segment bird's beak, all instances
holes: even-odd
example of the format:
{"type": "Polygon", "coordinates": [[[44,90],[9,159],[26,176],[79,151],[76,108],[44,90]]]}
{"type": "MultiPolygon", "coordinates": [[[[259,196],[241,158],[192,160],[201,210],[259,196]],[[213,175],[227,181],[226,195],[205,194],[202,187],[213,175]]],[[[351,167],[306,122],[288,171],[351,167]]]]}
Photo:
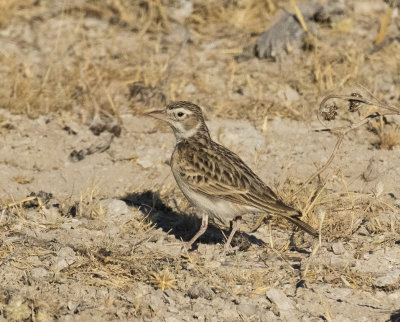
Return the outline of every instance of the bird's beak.
{"type": "Polygon", "coordinates": [[[167,115],[166,110],[154,110],[156,111],[152,111],[148,113],[147,114],[147,115],[163,121],[167,121],[167,115]]]}

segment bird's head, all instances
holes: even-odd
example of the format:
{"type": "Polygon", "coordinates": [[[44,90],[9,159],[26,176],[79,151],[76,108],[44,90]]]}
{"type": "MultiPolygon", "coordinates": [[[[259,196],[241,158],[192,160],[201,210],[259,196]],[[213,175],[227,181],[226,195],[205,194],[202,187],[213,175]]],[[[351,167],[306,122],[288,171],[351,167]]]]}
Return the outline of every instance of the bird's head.
{"type": "Polygon", "coordinates": [[[204,120],[201,108],[195,104],[185,101],[180,101],[176,102],[172,102],[164,109],[150,112],[148,115],[160,120],[167,122],[173,130],[178,142],[187,139],[199,136],[209,138],[209,132],[204,120]]]}

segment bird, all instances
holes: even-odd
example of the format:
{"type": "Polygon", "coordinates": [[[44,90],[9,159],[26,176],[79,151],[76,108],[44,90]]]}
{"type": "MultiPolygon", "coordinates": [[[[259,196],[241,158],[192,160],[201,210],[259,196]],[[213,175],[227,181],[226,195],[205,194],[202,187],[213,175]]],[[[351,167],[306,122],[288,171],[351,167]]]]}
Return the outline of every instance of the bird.
{"type": "Polygon", "coordinates": [[[262,181],[239,156],[225,147],[212,140],[201,109],[198,105],[187,101],[179,101],[168,104],[164,109],[150,111],[148,115],[169,124],[175,134],[176,142],[170,161],[171,170],[178,186],[190,204],[199,210],[202,215],[202,222],[199,230],[187,243],[188,250],[207,229],[209,217],[218,225],[231,226],[231,231],[225,243],[225,250],[230,249],[230,244],[235,233],[239,229],[242,217],[246,214],[252,214],[267,213],[281,217],[291,222],[312,236],[318,235],[315,229],[299,218],[303,213],[287,205],[277,196],[275,192],[262,181]]]}

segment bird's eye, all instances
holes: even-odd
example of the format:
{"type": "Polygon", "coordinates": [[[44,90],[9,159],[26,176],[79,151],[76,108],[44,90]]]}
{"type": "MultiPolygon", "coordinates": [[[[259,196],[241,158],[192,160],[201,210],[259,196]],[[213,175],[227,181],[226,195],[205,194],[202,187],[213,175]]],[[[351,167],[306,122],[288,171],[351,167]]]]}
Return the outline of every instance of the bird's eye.
{"type": "Polygon", "coordinates": [[[178,112],[177,115],[180,119],[184,114],[183,112],[178,112]]]}

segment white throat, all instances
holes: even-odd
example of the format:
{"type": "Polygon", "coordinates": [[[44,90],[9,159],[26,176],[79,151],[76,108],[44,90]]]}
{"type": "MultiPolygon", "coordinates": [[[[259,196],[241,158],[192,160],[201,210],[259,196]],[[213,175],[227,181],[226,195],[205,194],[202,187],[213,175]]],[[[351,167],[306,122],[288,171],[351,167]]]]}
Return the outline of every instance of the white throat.
{"type": "Polygon", "coordinates": [[[177,142],[179,142],[185,139],[187,139],[191,137],[197,133],[201,125],[200,121],[196,126],[189,130],[185,130],[185,129],[182,123],[176,123],[174,124],[175,130],[175,134],[177,142]]]}

